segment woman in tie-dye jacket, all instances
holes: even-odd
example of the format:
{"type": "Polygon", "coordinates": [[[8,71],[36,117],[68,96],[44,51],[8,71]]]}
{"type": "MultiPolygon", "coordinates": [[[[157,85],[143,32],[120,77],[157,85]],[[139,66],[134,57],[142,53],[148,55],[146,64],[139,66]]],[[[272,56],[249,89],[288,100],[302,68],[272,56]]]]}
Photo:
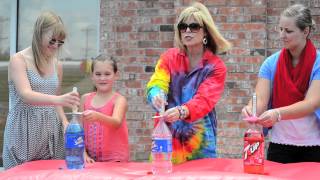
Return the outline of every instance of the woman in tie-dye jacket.
{"type": "Polygon", "coordinates": [[[162,109],[160,104],[166,104],[164,115],[168,126],[171,130],[173,137],[173,163],[181,163],[190,160],[204,158],[216,158],[216,133],[217,123],[215,110],[215,106],[223,92],[226,73],[226,67],[224,63],[216,54],[224,52],[230,48],[230,44],[219,33],[207,8],[202,3],[195,3],[182,11],[175,27],[175,42],[178,48],[171,48],[162,54],[156,66],[155,71],[147,85],[147,95],[148,101],[158,112],[162,109]],[[164,92],[165,96],[160,94],[164,92]]]}

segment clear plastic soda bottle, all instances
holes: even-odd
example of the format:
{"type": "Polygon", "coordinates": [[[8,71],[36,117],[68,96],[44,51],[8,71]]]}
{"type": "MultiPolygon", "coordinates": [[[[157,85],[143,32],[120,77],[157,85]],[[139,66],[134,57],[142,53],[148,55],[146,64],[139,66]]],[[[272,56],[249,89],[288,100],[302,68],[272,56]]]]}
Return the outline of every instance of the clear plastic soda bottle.
{"type": "Polygon", "coordinates": [[[78,120],[80,117],[80,115],[73,112],[72,116],[71,121],[67,127],[65,135],[65,154],[66,152],[65,161],[68,169],[80,169],[84,168],[84,147],[85,149],[84,140],[84,131],[81,125],[78,120]]]}
{"type": "Polygon", "coordinates": [[[167,174],[172,172],[172,161],[171,163],[172,155],[172,135],[170,131],[163,118],[160,118],[160,119],[154,130],[152,134],[152,148],[151,152],[152,158],[152,173],[156,175],[159,174],[167,174]]]}
{"type": "Polygon", "coordinates": [[[254,123],[257,119],[257,112],[256,114],[257,106],[257,97],[255,93],[254,93],[252,97],[252,117],[248,118],[253,122],[249,125],[249,129],[245,132],[244,137],[243,161],[244,171],[245,173],[258,174],[263,174],[264,172],[264,138],[262,128],[262,126],[254,123]]]}

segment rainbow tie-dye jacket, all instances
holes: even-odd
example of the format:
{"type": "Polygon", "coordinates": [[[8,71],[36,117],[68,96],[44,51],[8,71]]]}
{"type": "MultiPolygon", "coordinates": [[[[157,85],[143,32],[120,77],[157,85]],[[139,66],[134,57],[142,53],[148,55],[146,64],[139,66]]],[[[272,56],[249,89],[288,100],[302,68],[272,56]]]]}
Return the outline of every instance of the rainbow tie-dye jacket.
{"type": "Polygon", "coordinates": [[[188,107],[190,114],[188,118],[183,120],[178,120],[171,124],[167,123],[173,135],[173,163],[181,163],[190,160],[204,158],[216,158],[216,133],[217,123],[215,109],[215,105],[223,93],[226,74],[226,67],[221,59],[210,51],[206,49],[201,61],[196,68],[188,72],[189,66],[189,60],[185,53],[176,48],[171,48],[162,54],[156,66],[155,71],[147,85],[147,96],[149,104],[153,96],[157,95],[161,89],[167,93],[168,103],[166,109],[181,105],[185,105],[188,107]]]}

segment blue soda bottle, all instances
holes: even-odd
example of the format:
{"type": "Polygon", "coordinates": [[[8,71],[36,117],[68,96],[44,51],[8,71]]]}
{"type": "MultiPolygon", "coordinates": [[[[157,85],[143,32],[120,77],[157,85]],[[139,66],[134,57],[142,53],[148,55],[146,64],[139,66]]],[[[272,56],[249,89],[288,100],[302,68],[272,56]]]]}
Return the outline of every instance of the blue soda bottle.
{"type": "Polygon", "coordinates": [[[65,158],[66,164],[68,169],[80,169],[84,168],[84,147],[85,149],[84,140],[84,131],[81,125],[78,121],[81,115],[74,113],[73,112],[71,121],[67,127],[65,135],[65,151],[66,155],[65,158]]]}

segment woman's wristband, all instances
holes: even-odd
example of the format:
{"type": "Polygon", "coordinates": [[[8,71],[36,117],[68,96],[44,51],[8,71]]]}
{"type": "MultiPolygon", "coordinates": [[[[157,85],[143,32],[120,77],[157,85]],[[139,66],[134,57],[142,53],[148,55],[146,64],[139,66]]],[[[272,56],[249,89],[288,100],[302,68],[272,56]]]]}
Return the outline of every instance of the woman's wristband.
{"type": "Polygon", "coordinates": [[[179,119],[184,119],[188,116],[187,111],[184,107],[183,109],[183,106],[177,106],[177,108],[179,112],[179,119]]]}
{"type": "Polygon", "coordinates": [[[274,109],[277,114],[277,118],[276,122],[279,122],[281,119],[281,114],[279,109],[274,109]]]}

